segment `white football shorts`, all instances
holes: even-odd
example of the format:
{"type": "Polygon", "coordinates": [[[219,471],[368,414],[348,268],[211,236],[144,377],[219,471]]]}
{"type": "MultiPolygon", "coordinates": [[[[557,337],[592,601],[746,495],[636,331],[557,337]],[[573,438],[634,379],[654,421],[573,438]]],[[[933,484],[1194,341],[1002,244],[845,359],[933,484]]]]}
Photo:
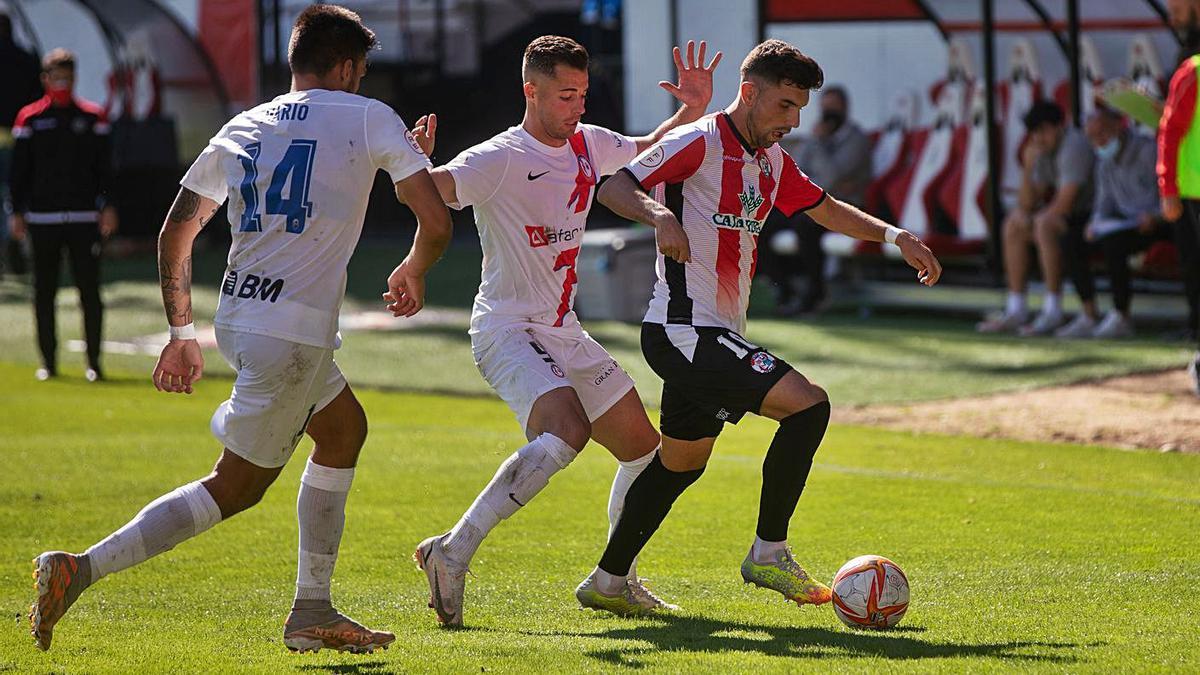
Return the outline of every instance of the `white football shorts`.
{"type": "Polygon", "coordinates": [[[530,323],[515,323],[493,331],[472,336],[474,360],[485,380],[514,412],[521,427],[524,431],[533,406],[537,399],[551,390],[563,387],[573,387],[590,421],[595,421],[635,386],[633,380],[608,352],[576,323],[570,326],[554,327],[530,323]]]}
{"type": "Polygon", "coordinates": [[[311,416],[325,407],[346,387],[347,382],[333,359],[333,350],[284,340],[264,335],[229,330],[217,327],[215,331],[219,349],[223,357],[237,373],[230,398],[219,405],[211,420],[211,431],[226,448],[255,465],[265,468],[278,468],[287,463],[304,433],[311,416]]]}

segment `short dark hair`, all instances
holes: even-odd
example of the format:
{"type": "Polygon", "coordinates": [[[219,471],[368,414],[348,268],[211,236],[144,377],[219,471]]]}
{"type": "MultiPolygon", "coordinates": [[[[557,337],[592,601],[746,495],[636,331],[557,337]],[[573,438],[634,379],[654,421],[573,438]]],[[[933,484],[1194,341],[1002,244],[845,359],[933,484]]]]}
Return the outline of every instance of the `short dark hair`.
{"type": "Polygon", "coordinates": [[[48,72],[55,69],[65,69],[74,72],[76,69],[76,58],[73,52],[63,48],[55,48],[46,54],[42,61],[42,68],[43,72],[48,72]]]}
{"type": "Polygon", "coordinates": [[[1022,119],[1027,132],[1034,132],[1046,125],[1059,126],[1064,123],[1065,117],[1063,110],[1057,103],[1043,99],[1035,102],[1022,119]]]}
{"type": "Polygon", "coordinates": [[[561,65],[587,72],[589,65],[589,56],[587,51],[581,44],[570,38],[559,36],[548,35],[535,38],[525,49],[522,65],[522,75],[526,78],[533,72],[553,77],[556,66],[561,65]]]}
{"type": "Polygon", "coordinates": [[[770,39],[753,48],[742,63],[740,71],[743,80],[754,78],[763,80],[772,84],[786,83],[804,89],[814,90],[820,89],[824,82],[823,72],[819,65],[792,45],[777,39],[770,39]]]}
{"type": "Polygon", "coordinates": [[[292,73],[323,75],[349,58],[356,62],[365,58],[368,52],[377,46],[375,34],[363,24],[360,16],[351,10],[336,5],[316,4],[308,7],[301,12],[294,23],[288,47],[288,60],[292,73]]]}
{"type": "Polygon", "coordinates": [[[0,8],[0,40],[12,40],[13,26],[11,17],[5,9],[0,8]]]}

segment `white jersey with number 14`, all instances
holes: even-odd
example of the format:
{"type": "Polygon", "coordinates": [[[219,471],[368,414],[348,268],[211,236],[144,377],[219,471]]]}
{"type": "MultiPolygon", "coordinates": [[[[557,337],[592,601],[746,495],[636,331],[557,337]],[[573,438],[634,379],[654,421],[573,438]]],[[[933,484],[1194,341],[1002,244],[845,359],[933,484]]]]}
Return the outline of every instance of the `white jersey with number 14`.
{"type": "Polygon", "coordinates": [[[228,216],[233,238],[214,324],[234,331],[260,334],[324,348],[336,348],[338,315],[346,284],[346,267],[359,239],[376,170],[385,169],[396,183],[430,166],[397,113],[384,103],[349,93],[317,89],[289,93],[235,116],[213,138],[181,181],[182,186],[219,204],[229,199],[228,216]]]}

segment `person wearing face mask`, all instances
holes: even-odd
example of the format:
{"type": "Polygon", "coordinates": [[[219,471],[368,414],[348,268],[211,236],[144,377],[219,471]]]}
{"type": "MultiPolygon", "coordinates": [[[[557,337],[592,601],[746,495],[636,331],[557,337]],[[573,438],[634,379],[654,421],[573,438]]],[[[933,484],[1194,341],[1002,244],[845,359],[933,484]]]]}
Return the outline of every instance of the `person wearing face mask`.
{"type": "Polygon", "coordinates": [[[75,76],[75,55],[64,49],[54,49],[43,58],[41,79],[46,95],[21,109],[13,126],[14,145],[10,186],[14,212],[10,220],[12,236],[19,241],[28,236],[32,243],[34,270],[34,298],[38,343],[43,363],[35,375],[41,381],[57,375],[57,346],[55,307],[63,249],[67,251],[75,285],[79,290],[84,319],[87,359],[86,379],[93,382],[102,378],[99,360],[103,309],[99,291],[99,266],[102,242],[115,233],[118,224],[116,211],[110,199],[112,171],[108,124],[101,107],[73,95],[75,76]]]}
{"type": "MultiPolygon", "coordinates": [[[[1157,176],[1163,216],[1174,224],[1186,294],[1189,306],[1189,329],[1192,339],[1200,339],[1200,129],[1200,118],[1195,115],[1198,93],[1196,73],[1200,60],[1200,0],[1169,0],[1168,5],[1169,21],[1182,43],[1180,64],[1171,79],[1167,100],[1159,126],[1157,176]]],[[[1188,366],[1193,392],[1200,397],[1200,346],[1188,366]]]]}
{"type": "Polygon", "coordinates": [[[1056,331],[1055,336],[1066,338],[1115,338],[1131,336],[1134,328],[1130,319],[1131,287],[1129,256],[1146,248],[1152,243],[1169,235],[1160,216],[1155,177],[1156,148],[1153,140],[1130,131],[1124,118],[1115,110],[1099,105],[1086,122],[1085,133],[1096,154],[1094,205],[1091,218],[1084,230],[1069,229],[1062,241],[1064,263],[1082,302],[1083,310],[1073,321],[1056,331]],[[1096,248],[1102,250],[1111,284],[1114,309],[1100,319],[1095,300],[1095,283],[1089,266],[1091,253],[1096,248]]]}
{"type": "MultiPolygon", "coordinates": [[[[820,98],[820,119],[813,127],[811,137],[792,143],[784,142],[795,154],[796,161],[817,184],[828,186],[842,196],[843,201],[860,208],[864,205],[866,189],[872,177],[872,163],[869,137],[859,126],[848,118],[848,97],[844,88],[834,85],[823,89],[820,98]]],[[[778,253],[771,244],[760,249],[762,269],[777,290],[778,314],[807,314],[820,310],[826,299],[827,293],[824,276],[825,255],[821,245],[821,236],[827,230],[802,212],[790,219],[772,211],[763,235],[764,241],[771,242],[775,233],[790,229],[796,232],[799,245],[798,257],[788,253],[778,253]],[[797,261],[803,268],[806,280],[806,293],[797,299],[792,283],[792,273],[797,261]]]]}

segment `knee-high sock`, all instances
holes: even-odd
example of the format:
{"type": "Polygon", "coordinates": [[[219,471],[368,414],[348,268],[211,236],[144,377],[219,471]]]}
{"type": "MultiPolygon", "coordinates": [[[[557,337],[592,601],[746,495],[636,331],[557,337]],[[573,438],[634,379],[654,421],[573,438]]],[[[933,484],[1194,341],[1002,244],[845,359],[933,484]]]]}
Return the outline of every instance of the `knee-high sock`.
{"type": "Polygon", "coordinates": [[[301,479],[301,484],[297,500],[297,515],[299,530],[299,548],[295,600],[319,600],[330,604],[330,583],[336,562],[345,522],[345,506],[354,474],[354,468],[333,468],[320,465],[309,459],[301,479]]]}
{"type": "Polygon", "coordinates": [[[500,521],[509,517],[526,504],[547,485],[551,476],[564,468],[577,456],[577,452],[563,440],[549,433],[543,433],[509,457],[499,468],[491,481],[478,496],[451,531],[445,543],[447,555],[463,565],[470,561],[483,539],[500,521]]]}
{"type": "Polygon", "coordinates": [[[786,541],[788,526],[806,482],[816,452],[827,429],[831,407],[826,400],[782,420],[766,455],[762,470],[763,480],[756,536],[767,542],[786,541]]]}
{"type": "Polygon", "coordinates": [[[632,484],[624,500],[624,508],[618,523],[611,535],[599,565],[600,570],[618,577],[625,577],[629,574],[634,560],[665,518],[678,496],[700,477],[704,469],[680,472],[671,471],[662,464],[660,456],[657,452],[652,460],[632,484]]]}
{"type": "Polygon", "coordinates": [[[92,583],[105,575],[123,570],[168,550],[182,542],[210,528],[221,520],[220,510],[205,487],[199,481],[190,483],[160,497],[146,506],[127,524],[85,552],[91,572],[92,583]]]}
{"type": "MultiPolygon", "coordinates": [[[[608,511],[610,527],[609,532],[610,538],[620,518],[628,491],[634,482],[656,456],[658,447],[642,457],[629,461],[618,461],[619,465],[612,484],[608,506],[608,511]]],[[[632,577],[636,575],[636,558],[628,573],[632,577]]]]}

